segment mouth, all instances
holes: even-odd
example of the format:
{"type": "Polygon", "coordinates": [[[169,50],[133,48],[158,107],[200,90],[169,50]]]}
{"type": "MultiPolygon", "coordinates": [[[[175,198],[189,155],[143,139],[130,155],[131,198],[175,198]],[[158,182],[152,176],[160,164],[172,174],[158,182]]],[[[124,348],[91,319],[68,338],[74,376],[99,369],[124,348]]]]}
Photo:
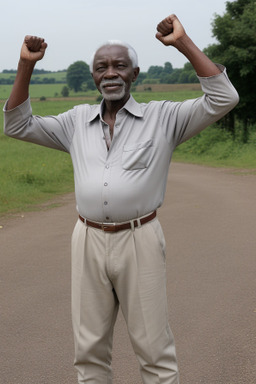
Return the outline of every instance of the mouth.
{"type": "Polygon", "coordinates": [[[102,84],[102,88],[105,90],[116,90],[123,86],[123,84],[119,83],[111,83],[113,82],[109,83],[102,84]]]}

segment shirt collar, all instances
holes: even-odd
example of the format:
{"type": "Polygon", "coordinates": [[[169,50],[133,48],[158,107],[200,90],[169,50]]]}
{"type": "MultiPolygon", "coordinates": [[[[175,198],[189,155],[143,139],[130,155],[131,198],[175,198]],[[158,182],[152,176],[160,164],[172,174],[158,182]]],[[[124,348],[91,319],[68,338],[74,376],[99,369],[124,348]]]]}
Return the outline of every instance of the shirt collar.
{"type": "Polygon", "coordinates": [[[127,110],[128,112],[137,117],[143,117],[143,113],[140,104],[136,102],[132,95],[130,95],[130,97],[126,103],[123,108],[127,110]]]}
{"type": "MultiPolygon", "coordinates": [[[[143,113],[140,104],[136,102],[132,95],[130,95],[130,97],[122,109],[126,109],[129,113],[137,117],[143,117],[143,113]]],[[[103,110],[104,98],[99,105],[96,105],[92,106],[91,112],[88,121],[89,119],[89,122],[93,121],[98,115],[101,119],[102,117],[102,112],[103,110]]]]}

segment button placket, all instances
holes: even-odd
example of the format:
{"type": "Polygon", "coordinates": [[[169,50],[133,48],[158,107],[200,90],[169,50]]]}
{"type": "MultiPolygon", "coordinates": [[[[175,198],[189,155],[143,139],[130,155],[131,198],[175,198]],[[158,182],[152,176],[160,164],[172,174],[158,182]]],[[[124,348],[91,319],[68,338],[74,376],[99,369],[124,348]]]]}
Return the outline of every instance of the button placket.
{"type": "Polygon", "coordinates": [[[102,196],[103,210],[104,216],[108,222],[110,216],[109,207],[109,188],[110,174],[111,168],[109,163],[108,162],[105,166],[105,168],[103,178],[103,189],[102,196]]]}
{"type": "MultiPolygon", "coordinates": [[[[106,162],[103,176],[102,197],[102,204],[103,214],[106,221],[107,222],[111,222],[111,214],[110,189],[111,167],[111,162],[109,161],[113,156],[116,150],[116,146],[112,144],[114,144],[118,138],[120,128],[120,124],[123,116],[123,111],[120,115],[120,110],[116,116],[116,120],[114,128],[114,132],[111,143],[111,148],[110,146],[108,151],[107,158],[107,162],[106,162]]],[[[103,126],[103,130],[108,130],[108,125],[104,122],[103,126]]],[[[105,134],[105,140],[108,135],[105,134]]]]}

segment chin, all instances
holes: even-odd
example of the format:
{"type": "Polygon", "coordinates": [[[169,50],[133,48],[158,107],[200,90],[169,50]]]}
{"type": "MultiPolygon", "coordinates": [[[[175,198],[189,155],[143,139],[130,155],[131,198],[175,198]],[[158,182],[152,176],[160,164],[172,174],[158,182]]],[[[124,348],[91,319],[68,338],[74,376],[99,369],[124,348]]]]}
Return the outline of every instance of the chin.
{"type": "Polygon", "coordinates": [[[117,101],[123,99],[125,95],[125,89],[124,89],[119,92],[113,93],[107,93],[103,91],[105,90],[101,90],[102,95],[105,100],[110,101],[117,101]]]}

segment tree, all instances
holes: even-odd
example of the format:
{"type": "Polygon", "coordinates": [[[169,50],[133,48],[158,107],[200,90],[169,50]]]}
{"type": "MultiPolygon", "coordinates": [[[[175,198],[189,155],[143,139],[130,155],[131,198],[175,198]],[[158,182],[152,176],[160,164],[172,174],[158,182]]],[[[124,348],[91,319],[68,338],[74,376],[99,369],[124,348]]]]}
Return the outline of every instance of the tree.
{"type": "Polygon", "coordinates": [[[161,66],[150,66],[147,73],[147,77],[153,79],[160,78],[160,77],[163,72],[163,67],[161,66]]]}
{"type": "Polygon", "coordinates": [[[168,75],[170,75],[173,71],[173,67],[171,63],[170,62],[166,62],[164,65],[163,72],[168,75]]]}
{"type": "Polygon", "coordinates": [[[189,72],[183,71],[182,71],[179,77],[178,83],[179,82],[181,84],[185,84],[189,82],[189,72]]]}
{"type": "Polygon", "coordinates": [[[171,84],[175,84],[179,83],[179,79],[181,74],[183,70],[181,68],[178,68],[174,69],[174,70],[170,76],[170,78],[169,83],[171,84]]]}
{"type": "Polygon", "coordinates": [[[62,96],[64,97],[68,97],[69,95],[69,88],[67,86],[63,86],[62,90],[61,91],[62,96]]]}
{"type": "MultiPolygon", "coordinates": [[[[239,0],[226,3],[226,13],[222,16],[216,15],[212,24],[213,28],[213,34],[219,43],[209,46],[204,52],[216,62],[220,62],[226,66],[228,71],[229,76],[232,82],[238,91],[240,98],[240,102],[233,112],[238,119],[243,122],[244,128],[244,141],[246,141],[248,134],[248,125],[256,122],[256,116],[255,112],[256,98],[255,86],[256,82],[256,4],[255,0],[239,0]]],[[[228,120],[233,126],[229,127],[234,131],[234,117],[228,120]]]]}
{"type": "Polygon", "coordinates": [[[147,75],[148,74],[144,72],[140,72],[134,84],[136,86],[142,83],[145,78],[146,80],[147,75]]]}
{"type": "Polygon", "coordinates": [[[88,81],[91,80],[91,76],[90,72],[89,67],[85,62],[81,61],[77,61],[69,66],[67,70],[67,83],[70,89],[72,89],[76,92],[80,91],[83,83],[88,81]]]}
{"type": "Polygon", "coordinates": [[[191,63],[189,62],[188,62],[184,64],[183,70],[181,74],[180,75],[179,79],[179,83],[198,83],[199,81],[199,80],[193,67],[191,63]]]}
{"type": "Polygon", "coordinates": [[[90,90],[96,90],[96,87],[93,79],[92,78],[91,76],[89,80],[88,78],[86,85],[87,83],[87,89],[90,90]]]}

